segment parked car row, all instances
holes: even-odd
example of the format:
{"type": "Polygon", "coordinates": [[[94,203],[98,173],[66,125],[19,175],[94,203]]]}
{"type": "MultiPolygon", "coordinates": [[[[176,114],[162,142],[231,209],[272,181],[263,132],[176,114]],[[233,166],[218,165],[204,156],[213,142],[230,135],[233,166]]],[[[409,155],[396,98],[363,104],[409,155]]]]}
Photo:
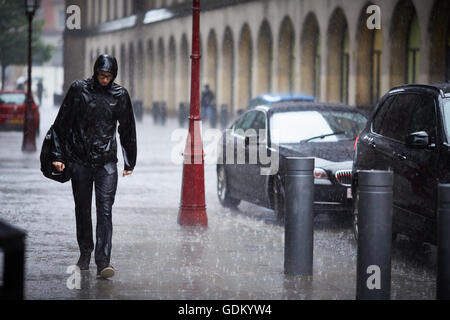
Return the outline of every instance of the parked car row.
{"type": "Polygon", "coordinates": [[[378,103],[369,117],[356,108],[344,105],[319,103],[314,101],[288,101],[262,104],[249,108],[234,121],[224,133],[219,151],[219,160],[227,159],[226,153],[233,152],[232,161],[223,161],[217,163],[217,189],[219,200],[223,206],[236,207],[242,200],[273,209],[276,216],[282,222],[284,218],[285,186],[285,162],[287,157],[315,157],[314,182],[315,191],[314,204],[315,213],[324,210],[352,213],[353,219],[353,232],[358,238],[358,170],[391,170],[394,175],[393,198],[393,234],[402,233],[419,240],[436,243],[437,188],[439,183],[450,183],[449,161],[450,157],[450,83],[434,85],[405,85],[391,89],[378,103]],[[252,146],[264,150],[269,156],[279,158],[277,170],[269,175],[261,174],[261,169],[268,166],[257,154],[257,161],[251,162],[250,150],[252,146]],[[236,161],[239,154],[245,154],[245,163],[236,161]]]}
{"type": "Polygon", "coordinates": [[[226,152],[233,152],[233,161],[217,165],[218,189],[219,200],[225,206],[236,206],[242,199],[274,210],[276,215],[281,222],[284,218],[285,202],[285,162],[287,157],[315,157],[315,210],[351,211],[351,174],[354,140],[364,127],[367,120],[362,113],[353,108],[343,105],[328,104],[312,102],[286,102],[269,105],[257,106],[241,115],[225,132],[219,154],[219,159],[227,159],[226,152]],[[250,163],[249,151],[253,143],[273,158],[279,159],[275,173],[270,175],[261,175],[261,169],[268,166],[262,160],[259,154],[255,163],[250,163]],[[236,156],[245,153],[245,163],[238,163],[236,156]],[[252,134],[252,128],[257,137],[249,137],[246,133],[252,134]]]}

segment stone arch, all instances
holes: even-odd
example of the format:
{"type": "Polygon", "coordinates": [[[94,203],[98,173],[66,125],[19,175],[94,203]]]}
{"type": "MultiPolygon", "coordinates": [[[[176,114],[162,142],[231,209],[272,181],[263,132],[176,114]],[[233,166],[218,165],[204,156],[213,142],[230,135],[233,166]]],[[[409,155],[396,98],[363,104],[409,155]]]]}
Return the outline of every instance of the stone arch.
{"type": "Polygon", "coordinates": [[[257,95],[271,92],[272,85],[271,84],[272,77],[273,43],[273,39],[271,29],[269,24],[267,20],[264,20],[261,25],[259,30],[257,44],[258,48],[257,53],[258,57],[257,80],[257,95]]]}
{"type": "Polygon", "coordinates": [[[327,34],[327,46],[328,50],[327,61],[327,100],[331,102],[339,102],[348,103],[349,73],[349,61],[350,57],[349,52],[349,37],[348,24],[344,12],[341,8],[336,8],[330,18],[327,34]]]}
{"type": "Polygon", "coordinates": [[[230,28],[231,27],[227,27],[224,33],[222,45],[222,55],[223,59],[222,68],[222,84],[221,88],[222,92],[222,103],[227,105],[229,113],[233,113],[234,108],[233,106],[234,88],[233,84],[234,72],[234,45],[232,32],[230,28]]]}
{"type": "Polygon", "coordinates": [[[374,105],[381,96],[381,68],[383,48],[383,36],[382,29],[375,29],[371,30],[367,28],[366,24],[368,16],[366,10],[370,3],[367,3],[362,9],[360,13],[357,32],[356,71],[356,105],[363,106],[374,105]]]}
{"type": "Polygon", "coordinates": [[[119,61],[120,75],[120,79],[122,86],[127,86],[127,71],[126,73],[127,68],[126,61],[127,61],[126,52],[126,48],[125,44],[122,44],[120,48],[120,56],[119,61]]]}
{"type": "Polygon", "coordinates": [[[102,4],[103,1],[97,1],[97,7],[98,9],[96,19],[97,19],[97,23],[100,24],[102,23],[102,16],[103,10],[102,6],[103,2],[102,4]]]}
{"type": "Polygon", "coordinates": [[[142,101],[144,97],[144,91],[145,71],[147,61],[144,57],[144,52],[143,45],[141,41],[138,42],[137,51],[137,61],[139,69],[137,70],[139,70],[136,75],[136,95],[137,99],[141,100],[142,101]]]}
{"type": "Polygon", "coordinates": [[[163,38],[159,38],[158,43],[156,63],[156,80],[158,80],[154,83],[156,84],[155,89],[156,89],[155,94],[155,98],[159,101],[163,101],[165,98],[165,77],[166,79],[165,70],[165,53],[164,42],[163,38]]]}
{"type": "Polygon", "coordinates": [[[450,2],[445,0],[435,0],[431,14],[429,26],[430,48],[430,83],[436,83],[450,80],[450,2]]]}
{"type": "Polygon", "coordinates": [[[320,98],[320,82],[321,64],[320,27],[316,15],[311,11],[307,16],[303,25],[301,39],[301,92],[315,96],[316,98],[320,98]]]}
{"type": "MultiPolygon", "coordinates": [[[[414,5],[411,0],[400,0],[397,4],[393,12],[392,19],[391,18],[392,23],[390,32],[392,45],[391,48],[391,60],[390,71],[391,87],[407,83],[413,80],[417,81],[418,69],[420,58],[420,46],[419,48],[411,46],[417,45],[417,39],[412,39],[413,35],[417,37],[417,31],[418,23],[416,11],[414,5]]],[[[419,36],[419,43],[420,41],[420,33],[419,36]]]]}
{"type": "Polygon", "coordinates": [[[218,63],[217,62],[218,58],[217,39],[215,31],[211,30],[209,33],[207,41],[206,74],[206,84],[208,84],[210,88],[214,93],[217,98],[217,92],[218,88],[217,83],[217,67],[218,63]]]}
{"type": "Polygon", "coordinates": [[[295,38],[295,33],[292,21],[287,15],[283,20],[280,27],[279,32],[278,55],[278,70],[277,74],[278,80],[278,92],[292,92],[294,85],[294,76],[295,56],[294,52],[295,38]]]}
{"type": "Polygon", "coordinates": [[[172,35],[169,40],[168,55],[168,66],[167,70],[168,84],[167,107],[168,110],[176,110],[176,105],[175,107],[177,93],[176,86],[176,47],[175,40],[172,35]]]}
{"type": "Polygon", "coordinates": [[[156,78],[155,65],[155,57],[153,40],[149,39],[147,43],[145,70],[144,68],[145,78],[144,76],[145,83],[144,98],[145,104],[148,108],[152,108],[152,103],[154,99],[154,89],[155,91],[154,84],[154,78],[156,78]]]}
{"type": "Polygon", "coordinates": [[[246,107],[252,95],[252,42],[250,29],[247,23],[242,27],[240,35],[238,50],[239,50],[238,73],[238,108],[242,109],[246,107]]]}
{"type": "Polygon", "coordinates": [[[145,6],[147,10],[153,9],[155,6],[155,0],[145,0],[145,6]]]}
{"type": "Polygon", "coordinates": [[[128,76],[128,90],[131,98],[132,97],[133,98],[135,94],[135,78],[136,62],[134,44],[130,42],[129,47],[129,55],[128,59],[129,63],[128,76]]]}
{"type": "Polygon", "coordinates": [[[90,62],[89,68],[93,68],[95,61],[94,51],[95,50],[91,49],[89,54],[90,62]]]}
{"type": "Polygon", "coordinates": [[[200,31],[199,44],[199,49],[201,58],[199,64],[200,64],[199,68],[200,76],[199,74],[200,80],[200,86],[202,87],[206,82],[205,71],[205,67],[203,51],[203,48],[202,35],[200,31]]]}
{"type": "Polygon", "coordinates": [[[191,61],[190,60],[188,40],[186,34],[183,34],[181,39],[180,50],[180,72],[179,70],[181,84],[179,90],[179,102],[189,103],[190,99],[189,93],[190,83],[189,73],[191,61]]]}

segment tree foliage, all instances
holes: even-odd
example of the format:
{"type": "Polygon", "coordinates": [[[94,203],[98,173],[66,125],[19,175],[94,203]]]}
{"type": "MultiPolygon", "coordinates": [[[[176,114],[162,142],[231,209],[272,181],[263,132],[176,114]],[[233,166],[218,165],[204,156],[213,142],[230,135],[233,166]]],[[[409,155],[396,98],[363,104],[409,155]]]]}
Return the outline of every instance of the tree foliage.
{"type": "MultiPolygon", "coordinates": [[[[17,0],[0,0],[0,65],[4,68],[10,65],[26,65],[28,57],[28,19],[25,13],[23,1],[17,0]]],[[[33,19],[32,48],[33,62],[37,64],[41,64],[51,59],[51,55],[54,48],[53,46],[44,44],[40,39],[41,34],[44,23],[44,19],[33,19]]]]}

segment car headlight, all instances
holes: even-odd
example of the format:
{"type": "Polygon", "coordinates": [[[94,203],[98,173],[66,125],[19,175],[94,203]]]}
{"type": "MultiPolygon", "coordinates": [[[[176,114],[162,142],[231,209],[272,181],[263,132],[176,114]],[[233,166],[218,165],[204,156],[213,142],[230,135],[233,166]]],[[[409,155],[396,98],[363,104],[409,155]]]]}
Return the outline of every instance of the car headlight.
{"type": "Polygon", "coordinates": [[[320,168],[314,168],[314,178],[317,179],[329,179],[328,176],[328,175],[324,169],[320,168]]]}

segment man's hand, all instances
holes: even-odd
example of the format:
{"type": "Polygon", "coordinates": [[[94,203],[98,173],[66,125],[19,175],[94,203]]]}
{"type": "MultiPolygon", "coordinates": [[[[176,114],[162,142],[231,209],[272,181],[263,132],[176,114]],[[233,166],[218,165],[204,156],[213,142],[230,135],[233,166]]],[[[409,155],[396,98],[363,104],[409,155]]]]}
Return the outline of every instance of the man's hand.
{"type": "Polygon", "coordinates": [[[133,172],[133,170],[123,170],[123,177],[128,176],[126,175],[131,175],[133,172]]]}
{"type": "Polygon", "coordinates": [[[61,162],[57,161],[53,161],[55,162],[52,162],[52,165],[56,168],[58,172],[62,172],[65,168],[65,164],[61,162]]]}

